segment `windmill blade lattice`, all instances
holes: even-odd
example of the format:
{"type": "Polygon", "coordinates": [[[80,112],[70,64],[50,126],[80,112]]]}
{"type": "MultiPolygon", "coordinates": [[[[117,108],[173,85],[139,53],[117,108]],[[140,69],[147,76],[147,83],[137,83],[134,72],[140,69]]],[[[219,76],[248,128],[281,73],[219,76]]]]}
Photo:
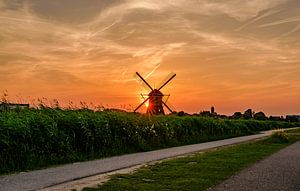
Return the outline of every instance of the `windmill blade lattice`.
{"type": "Polygon", "coordinates": [[[176,75],[177,74],[173,74],[169,79],[160,86],[159,86],[158,90],[160,90],[173,79],[176,75]]]}
{"type": "Polygon", "coordinates": [[[170,95],[164,95],[160,90],[170,82],[176,75],[176,74],[171,73],[162,83],[159,87],[160,88],[152,88],[150,84],[137,72],[136,71],[136,75],[140,78],[139,79],[143,81],[146,86],[151,90],[149,94],[147,95],[141,94],[141,95],[144,100],[141,104],[137,106],[137,108],[133,111],[135,112],[140,108],[148,101],[149,101],[149,103],[147,107],[147,114],[151,115],[164,114],[165,114],[163,107],[164,109],[164,107],[168,109],[171,113],[172,111],[172,109],[165,103],[167,102],[170,95]],[[163,97],[167,97],[167,100],[165,101],[164,102],[163,97]],[[148,96],[147,98],[145,97],[148,96]]]}
{"type": "Polygon", "coordinates": [[[147,85],[148,89],[149,87],[152,91],[153,89],[147,81],[137,72],[136,71],[137,76],[147,85]]]}
{"type": "Polygon", "coordinates": [[[170,72],[158,85],[157,87],[160,87],[168,81],[175,73],[174,72],[170,72]]]}

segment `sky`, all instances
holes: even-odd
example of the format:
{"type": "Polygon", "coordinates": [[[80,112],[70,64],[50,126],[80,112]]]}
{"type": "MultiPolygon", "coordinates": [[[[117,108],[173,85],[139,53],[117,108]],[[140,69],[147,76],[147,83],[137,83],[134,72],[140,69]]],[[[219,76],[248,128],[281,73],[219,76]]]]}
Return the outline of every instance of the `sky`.
{"type": "Polygon", "coordinates": [[[148,89],[136,79],[135,72],[138,71],[152,86],[157,87],[171,72],[178,74],[161,92],[171,95],[168,102],[173,109],[191,113],[207,110],[213,105],[218,113],[229,114],[251,108],[255,111],[263,111],[269,115],[300,114],[300,0],[135,0],[0,0],[0,91],[7,91],[10,99],[19,102],[34,102],[37,98],[58,99],[63,106],[72,102],[76,104],[82,101],[108,107],[133,108],[141,103],[140,93],[148,93],[148,89]]]}

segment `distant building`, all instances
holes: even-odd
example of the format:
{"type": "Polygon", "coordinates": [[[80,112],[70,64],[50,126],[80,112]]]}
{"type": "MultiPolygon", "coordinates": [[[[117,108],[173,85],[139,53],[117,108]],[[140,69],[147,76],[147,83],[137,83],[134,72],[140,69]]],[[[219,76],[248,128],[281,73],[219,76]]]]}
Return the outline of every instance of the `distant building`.
{"type": "Polygon", "coordinates": [[[292,122],[300,122],[300,115],[287,115],[286,118],[287,121],[292,122]]]}
{"type": "Polygon", "coordinates": [[[29,108],[30,106],[29,104],[25,104],[9,103],[2,103],[4,102],[0,103],[0,110],[4,110],[17,109],[22,109],[29,108]]]}

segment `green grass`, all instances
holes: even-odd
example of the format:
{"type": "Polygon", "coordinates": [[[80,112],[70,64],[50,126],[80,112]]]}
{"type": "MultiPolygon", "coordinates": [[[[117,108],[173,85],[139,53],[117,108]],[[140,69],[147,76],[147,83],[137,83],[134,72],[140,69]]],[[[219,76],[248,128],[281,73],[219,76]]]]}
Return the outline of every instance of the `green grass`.
{"type": "MultiPolygon", "coordinates": [[[[93,191],[100,190],[104,191],[113,190],[190,190],[205,190],[228,178],[235,173],[261,159],[291,144],[300,139],[300,135],[287,134],[279,132],[274,134],[269,138],[263,140],[227,147],[209,151],[203,154],[198,154],[178,159],[167,161],[151,166],[143,168],[130,175],[116,175],[112,177],[112,179],[97,189],[89,188],[83,189],[86,191],[93,191]]],[[[300,133],[299,129],[288,132],[300,133]]]]}
{"type": "Polygon", "coordinates": [[[280,128],[287,128],[299,125],[295,123],[272,121],[242,120],[218,119],[195,116],[178,116],[174,115],[166,116],[155,116],[151,117],[144,115],[124,112],[102,111],[94,111],[86,109],[67,110],[48,108],[42,108],[40,109],[32,109],[0,111],[0,174],[43,168],[48,166],[80,161],[89,160],[122,154],[154,150],[157,149],[203,142],[226,138],[253,134],[259,131],[280,128]]]}
{"type": "Polygon", "coordinates": [[[285,133],[298,134],[300,133],[299,129],[288,129],[290,130],[286,130],[285,133]]]}

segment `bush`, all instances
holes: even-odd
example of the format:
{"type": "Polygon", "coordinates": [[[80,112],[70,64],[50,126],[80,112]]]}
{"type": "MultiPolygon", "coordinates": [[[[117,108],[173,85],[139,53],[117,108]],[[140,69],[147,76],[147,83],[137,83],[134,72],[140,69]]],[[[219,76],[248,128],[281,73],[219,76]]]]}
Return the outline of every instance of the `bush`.
{"type": "Polygon", "coordinates": [[[271,135],[271,141],[275,143],[288,143],[289,141],[287,134],[281,131],[278,131],[274,133],[271,135]]]}
{"type": "Polygon", "coordinates": [[[275,121],[269,121],[216,119],[198,116],[180,116],[174,115],[149,117],[145,115],[124,112],[108,111],[95,112],[87,109],[75,110],[67,110],[45,108],[41,109],[26,109],[18,111],[6,111],[0,113],[0,173],[5,173],[42,167],[50,165],[91,159],[128,153],[153,150],[154,149],[170,147],[232,137],[252,134],[259,131],[277,128],[284,128],[296,126],[296,123],[291,123],[275,121]]]}

